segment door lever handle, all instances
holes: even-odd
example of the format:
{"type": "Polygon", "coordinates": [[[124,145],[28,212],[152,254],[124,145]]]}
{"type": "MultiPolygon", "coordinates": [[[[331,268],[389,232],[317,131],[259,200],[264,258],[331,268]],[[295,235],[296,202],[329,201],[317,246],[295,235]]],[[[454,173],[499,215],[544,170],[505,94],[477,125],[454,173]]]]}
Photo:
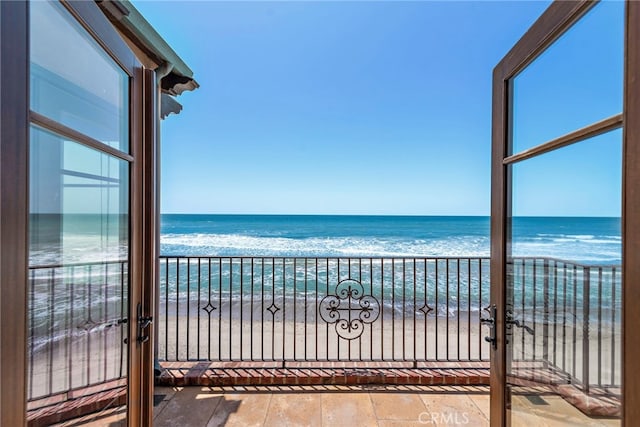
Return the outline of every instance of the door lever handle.
{"type": "Polygon", "coordinates": [[[511,324],[515,326],[523,329],[527,332],[532,335],[534,334],[534,330],[530,327],[525,324],[521,321],[516,319],[508,319],[506,324],[511,324]]]}
{"type": "Polygon", "coordinates": [[[522,321],[518,319],[514,319],[514,312],[511,310],[507,310],[506,313],[506,324],[509,325],[513,325],[520,328],[524,329],[527,332],[533,336],[535,332],[534,329],[528,326],[522,321]]]}
{"type": "Polygon", "coordinates": [[[497,308],[494,303],[490,308],[490,316],[487,318],[480,318],[480,322],[485,325],[489,327],[490,331],[490,335],[484,337],[484,340],[489,343],[490,343],[494,350],[497,349],[496,327],[495,322],[497,312],[497,308]]]}
{"type": "Polygon", "coordinates": [[[139,303],[137,306],[137,343],[144,343],[149,341],[149,335],[145,334],[145,330],[152,324],[153,320],[153,316],[144,316],[142,313],[142,305],[139,303]]]}
{"type": "Polygon", "coordinates": [[[142,329],[144,329],[146,328],[151,324],[152,324],[153,319],[152,316],[148,316],[150,317],[143,317],[139,318],[140,325],[138,326],[142,329]]]}

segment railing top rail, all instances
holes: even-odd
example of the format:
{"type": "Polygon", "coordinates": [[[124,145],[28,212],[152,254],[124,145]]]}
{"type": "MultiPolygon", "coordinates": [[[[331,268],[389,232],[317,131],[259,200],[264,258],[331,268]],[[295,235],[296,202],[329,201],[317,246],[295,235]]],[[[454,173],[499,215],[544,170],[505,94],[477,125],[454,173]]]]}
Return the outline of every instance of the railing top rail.
{"type": "Polygon", "coordinates": [[[85,262],[77,263],[55,264],[29,265],[29,270],[50,269],[62,268],[75,267],[82,267],[100,265],[127,264],[130,260],[112,260],[108,261],[103,261],[85,262]]]}
{"type": "MultiPolygon", "coordinates": [[[[254,259],[269,260],[307,260],[311,259],[334,260],[355,260],[359,259],[366,260],[427,260],[431,261],[446,260],[490,260],[490,256],[395,256],[288,256],[276,255],[270,256],[254,255],[160,255],[158,259],[213,259],[236,260],[254,259]]],[[[559,258],[536,256],[525,256],[521,257],[512,257],[511,260],[534,260],[549,261],[582,267],[596,268],[620,268],[621,264],[588,264],[559,258]]]]}
{"type": "MultiPolygon", "coordinates": [[[[352,260],[356,259],[369,260],[427,260],[431,261],[446,260],[480,260],[487,261],[491,258],[487,256],[262,256],[240,255],[236,256],[232,255],[160,255],[158,259],[257,259],[268,260],[272,259],[285,260],[302,260],[317,259],[340,260],[352,260]]],[[[549,257],[528,256],[524,257],[512,257],[511,260],[535,260],[548,261],[581,267],[597,269],[602,268],[620,268],[621,264],[591,264],[578,262],[559,258],[549,257]]],[[[75,267],[81,267],[99,265],[108,265],[129,263],[129,260],[111,260],[109,261],[102,261],[62,264],[52,264],[30,265],[29,270],[49,269],[75,267]]]]}
{"type": "Polygon", "coordinates": [[[314,255],[308,256],[304,256],[260,255],[160,255],[159,259],[188,259],[196,258],[239,259],[325,259],[341,259],[339,260],[358,259],[386,260],[393,259],[397,260],[400,259],[417,259],[421,260],[425,259],[429,260],[456,259],[479,259],[488,260],[491,258],[487,256],[330,256],[318,256],[314,255]]]}
{"type": "Polygon", "coordinates": [[[521,257],[511,257],[510,260],[534,260],[551,261],[553,262],[574,265],[580,267],[597,269],[598,268],[621,268],[621,264],[593,264],[564,259],[560,258],[550,257],[523,256],[521,257]]]}

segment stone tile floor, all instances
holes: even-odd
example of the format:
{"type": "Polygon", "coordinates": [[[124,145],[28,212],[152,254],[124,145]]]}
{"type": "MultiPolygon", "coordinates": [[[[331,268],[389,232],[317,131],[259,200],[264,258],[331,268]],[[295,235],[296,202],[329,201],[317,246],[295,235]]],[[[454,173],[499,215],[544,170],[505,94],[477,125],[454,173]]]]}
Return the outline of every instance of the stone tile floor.
{"type": "Polygon", "coordinates": [[[486,387],[465,387],[465,393],[460,393],[460,387],[444,387],[402,386],[388,387],[320,386],[283,386],[258,389],[254,387],[242,392],[240,387],[230,390],[206,387],[172,388],[157,388],[155,394],[165,394],[165,400],[155,408],[154,426],[162,427],[177,426],[264,426],[269,427],[302,426],[320,427],[327,426],[378,426],[382,427],[459,424],[464,423],[471,426],[488,426],[489,399],[486,387]],[[458,390],[458,394],[449,394],[449,390],[458,390]]]}
{"type": "MultiPolygon", "coordinates": [[[[305,386],[237,387],[156,387],[157,403],[154,410],[154,426],[162,427],[267,426],[281,427],[290,426],[367,426],[391,427],[424,426],[489,426],[489,387],[479,386],[305,386]]],[[[529,399],[519,395],[514,399],[513,425],[530,427],[577,426],[609,426],[620,425],[617,420],[588,418],[559,397],[544,395],[529,399]]],[[[118,407],[98,415],[60,424],[66,426],[104,426],[113,427],[123,425],[124,412],[118,407]]]]}

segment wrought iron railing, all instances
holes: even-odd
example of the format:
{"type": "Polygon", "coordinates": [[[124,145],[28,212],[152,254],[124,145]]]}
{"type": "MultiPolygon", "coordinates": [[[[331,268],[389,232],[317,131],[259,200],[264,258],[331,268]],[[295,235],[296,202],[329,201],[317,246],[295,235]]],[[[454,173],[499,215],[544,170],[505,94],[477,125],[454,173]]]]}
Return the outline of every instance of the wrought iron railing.
{"type": "Polygon", "coordinates": [[[280,361],[355,361],[488,360],[488,348],[482,337],[480,322],[481,310],[489,301],[488,258],[404,258],[400,259],[374,258],[206,257],[161,257],[160,265],[159,356],[166,360],[280,361]]]}
{"type": "Polygon", "coordinates": [[[618,265],[585,265],[549,258],[516,258],[509,266],[508,272],[513,284],[512,307],[508,308],[513,321],[508,330],[513,341],[512,362],[512,373],[517,376],[522,366],[522,372],[531,372],[526,361],[544,362],[545,366],[553,369],[568,382],[579,385],[588,392],[590,386],[607,387],[619,387],[621,383],[621,271],[618,265]]]}
{"type": "MultiPolygon", "coordinates": [[[[479,322],[489,304],[489,258],[382,258],[198,257],[164,256],[160,258],[160,304],[157,308],[158,353],[161,360],[260,361],[285,362],[370,361],[488,361],[490,345],[483,340],[488,330],[479,322]]],[[[508,269],[514,284],[510,311],[517,324],[510,327],[512,373],[531,373],[529,362],[555,370],[558,375],[588,391],[590,386],[615,387],[620,385],[621,315],[621,276],[619,266],[593,266],[546,258],[516,258],[508,269]]],[[[29,297],[28,397],[30,402],[54,396],[68,396],[69,392],[106,384],[116,384],[126,376],[127,354],[122,344],[126,336],[128,262],[38,266],[30,268],[29,297]]]]}
{"type": "Polygon", "coordinates": [[[123,261],[34,266],[29,268],[28,318],[29,325],[28,348],[28,399],[30,403],[44,399],[49,399],[44,404],[67,399],[74,395],[81,395],[83,390],[101,388],[97,386],[121,387],[127,372],[127,354],[124,342],[127,335],[126,321],[128,309],[128,262],[123,261]]]}
{"type": "MultiPolygon", "coordinates": [[[[164,360],[259,361],[287,362],[292,361],[488,361],[489,347],[484,338],[488,331],[479,322],[489,304],[489,258],[335,258],[255,257],[195,257],[168,256],[160,258],[159,357],[164,360]]],[[[514,285],[511,313],[516,323],[508,328],[514,345],[511,353],[512,373],[531,372],[529,362],[536,362],[559,373],[560,377],[588,389],[589,385],[616,386],[620,384],[620,363],[615,356],[620,354],[620,274],[617,266],[588,266],[547,258],[515,258],[509,269],[514,285]]]]}

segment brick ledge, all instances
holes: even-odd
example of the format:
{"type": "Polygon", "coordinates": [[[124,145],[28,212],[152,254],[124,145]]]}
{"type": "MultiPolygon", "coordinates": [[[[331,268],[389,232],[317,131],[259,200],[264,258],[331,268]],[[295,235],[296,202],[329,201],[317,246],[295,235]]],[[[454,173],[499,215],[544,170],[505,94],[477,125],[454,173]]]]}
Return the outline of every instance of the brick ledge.
{"type": "Polygon", "coordinates": [[[250,385],[254,386],[269,385],[360,385],[364,384],[387,385],[489,385],[489,368],[486,362],[455,362],[427,363],[397,362],[386,363],[364,362],[360,364],[337,362],[314,363],[298,362],[287,362],[285,366],[259,362],[247,363],[228,362],[224,363],[196,362],[170,362],[161,364],[164,369],[157,381],[160,386],[225,386],[250,385]]]}

